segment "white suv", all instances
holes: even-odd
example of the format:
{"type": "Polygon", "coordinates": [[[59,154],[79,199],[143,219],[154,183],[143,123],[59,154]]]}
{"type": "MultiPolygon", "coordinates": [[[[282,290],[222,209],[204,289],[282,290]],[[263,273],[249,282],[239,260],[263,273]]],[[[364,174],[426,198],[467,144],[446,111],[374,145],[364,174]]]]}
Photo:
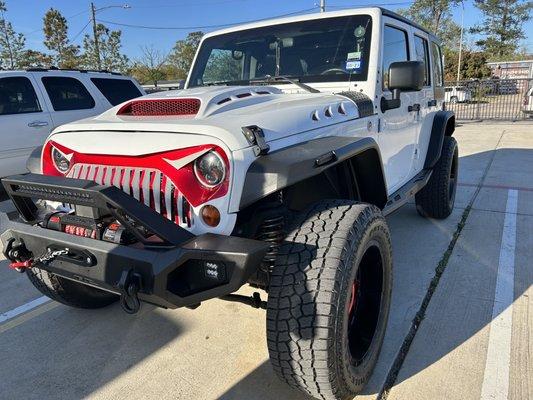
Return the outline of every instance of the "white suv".
{"type": "Polygon", "coordinates": [[[0,71],[0,132],[2,139],[0,146],[0,177],[26,172],[26,161],[32,150],[42,145],[52,130],[60,125],[100,114],[110,108],[125,101],[146,94],[134,79],[116,73],[35,69],[24,71],[0,71]]]}

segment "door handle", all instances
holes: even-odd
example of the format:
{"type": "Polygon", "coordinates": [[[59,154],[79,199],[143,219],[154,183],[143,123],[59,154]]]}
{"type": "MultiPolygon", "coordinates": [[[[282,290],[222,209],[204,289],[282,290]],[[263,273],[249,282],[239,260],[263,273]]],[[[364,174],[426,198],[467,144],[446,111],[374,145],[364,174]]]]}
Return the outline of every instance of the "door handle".
{"type": "Polygon", "coordinates": [[[437,106],[437,102],[436,99],[434,99],[429,101],[428,102],[428,107],[432,107],[437,106]]]}
{"type": "Polygon", "coordinates": [[[34,127],[34,128],[47,126],[50,124],[46,121],[35,121],[28,123],[28,127],[34,127]]]}
{"type": "Polygon", "coordinates": [[[420,104],[416,103],[417,104],[414,104],[410,106],[408,106],[408,112],[414,111],[419,112],[420,110],[420,104]]]}

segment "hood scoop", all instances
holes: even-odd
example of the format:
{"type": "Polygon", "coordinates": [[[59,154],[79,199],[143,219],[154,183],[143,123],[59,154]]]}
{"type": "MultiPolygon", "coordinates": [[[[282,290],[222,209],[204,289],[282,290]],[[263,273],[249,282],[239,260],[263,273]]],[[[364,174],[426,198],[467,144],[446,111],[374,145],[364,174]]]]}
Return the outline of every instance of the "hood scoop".
{"type": "Polygon", "coordinates": [[[117,113],[118,116],[173,116],[192,117],[196,115],[200,109],[201,101],[195,98],[177,98],[173,99],[140,99],[131,101],[120,108],[117,113]]]}

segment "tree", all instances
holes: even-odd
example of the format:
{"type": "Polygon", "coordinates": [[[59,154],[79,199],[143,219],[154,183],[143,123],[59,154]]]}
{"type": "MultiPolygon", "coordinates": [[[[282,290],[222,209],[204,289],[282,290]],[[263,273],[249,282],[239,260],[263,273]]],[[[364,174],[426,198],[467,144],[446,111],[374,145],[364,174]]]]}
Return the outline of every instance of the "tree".
{"type": "MultiPolygon", "coordinates": [[[[121,53],[121,37],[122,31],[112,31],[102,24],[97,24],[97,30],[98,44],[100,55],[101,65],[103,69],[111,71],[125,72],[128,68],[129,60],[127,56],[121,53]]],[[[98,69],[98,65],[96,49],[94,38],[88,35],[85,35],[83,43],[84,54],[83,59],[83,65],[89,69],[98,69]]]]}
{"type": "Polygon", "coordinates": [[[25,50],[22,56],[22,59],[19,64],[19,68],[25,69],[30,68],[49,68],[54,64],[53,57],[47,54],[29,49],[25,50]]]}
{"type": "Polygon", "coordinates": [[[459,0],[417,0],[407,9],[399,10],[400,14],[405,15],[433,33],[440,38],[441,38],[445,47],[452,49],[458,48],[460,37],[460,27],[454,22],[452,17],[451,8],[459,3],[459,0]]]}
{"type": "Polygon", "coordinates": [[[150,46],[141,46],[142,56],[136,60],[130,70],[130,74],[136,78],[140,82],[144,84],[149,83],[156,85],[158,81],[164,80],[168,79],[165,62],[166,63],[169,56],[164,54],[152,45],[150,46]]]}
{"type": "Polygon", "coordinates": [[[68,38],[68,26],[67,21],[58,10],[52,8],[45,14],[43,28],[45,38],[44,45],[53,52],[53,62],[60,68],[76,68],[79,64],[79,60],[77,56],[79,51],[79,46],[71,45],[68,38]]]}
{"type": "Polygon", "coordinates": [[[512,58],[519,48],[519,40],[525,38],[523,24],[531,18],[531,12],[533,5],[532,1],[516,0],[474,0],[475,5],[483,13],[484,17],[481,23],[473,27],[470,31],[473,33],[484,35],[484,37],[476,42],[490,57],[490,61],[501,61],[512,58]]]}
{"type": "Polygon", "coordinates": [[[178,78],[185,78],[193,62],[196,52],[204,33],[199,31],[189,33],[185,39],[177,41],[169,57],[169,63],[177,68],[178,78]]]}
{"type": "MultiPolygon", "coordinates": [[[[460,76],[461,74],[462,79],[478,79],[489,78],[491,75],[491,70],[487,65],[487,59],[485,53],[481,52],[476,52],[468,50],[462,50],[461,71],[460,76]]],[[[445,67],[445,81],[450,82],[455,82],[457,78],[457,74],[458,52],[450,49],[444,49],[445,67]]]]}
{"type": "Polygon", "coordinates": [[[20,64],[23,58],[22,57],[25,45],[25,39],[24,35],[15,32],[12,26],[12,24],[5,19],[5,15],[7,9],[4,1],[0,1],[0,68],[15,69],[20,68],[20,64]]]}

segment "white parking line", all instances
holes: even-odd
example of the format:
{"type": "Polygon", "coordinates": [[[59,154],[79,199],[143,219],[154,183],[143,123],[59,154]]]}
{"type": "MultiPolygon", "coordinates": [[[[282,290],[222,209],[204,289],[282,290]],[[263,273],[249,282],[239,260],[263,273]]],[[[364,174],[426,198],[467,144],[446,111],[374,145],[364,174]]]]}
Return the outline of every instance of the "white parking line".
{"type": "Polygon", "coordinates": [[[47,296],[43,296],[38,298],[23,305],[1,314],[0,315],[0,324],[4,323],[4,322],[14,318],[21,314],[25,313],[51,300],[47,296]]]}
{"type": "Polygon", "coordinates": [[[506,400],[508,396],[512,329],[512,306],[514,299],[514,276],[516,233],[516,222],[518,190],[509,190],[508,194],[497,275],[494,303],[493,307],[484,377],[481,393],[481,400],[506,400]]]}

